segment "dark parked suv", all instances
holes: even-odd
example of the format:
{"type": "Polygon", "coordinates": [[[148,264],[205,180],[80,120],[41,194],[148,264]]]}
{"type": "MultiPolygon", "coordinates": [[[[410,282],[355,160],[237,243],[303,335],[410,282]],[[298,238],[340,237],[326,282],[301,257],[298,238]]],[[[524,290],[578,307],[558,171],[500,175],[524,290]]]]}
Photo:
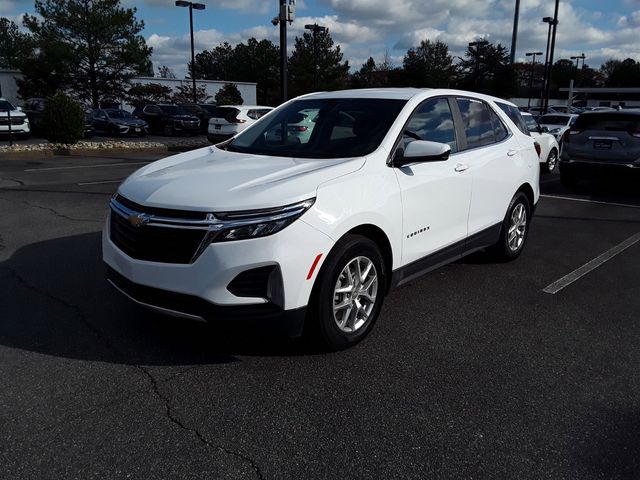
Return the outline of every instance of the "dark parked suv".
{"type": "Polygon", "coordinates": [[[216,110],[215,104],[200,104],[188,103],[179,105],[189,114],[197,117],[200,121],[200,133],[206,134],[210,118],[212,117],[216,110]]]}
{"type": "MultiPolygon", "coordinates": [[[[37,135],[41,135],[45,134],[44,117],[46,108],[48,104],[48,99],[44,98],[30,98],[24,101],[23,111],[29,117],[31,128],[31,132],[37,135]]],[[[89,138],[93,136],[94,130],[91,115],[85,111],[85,124],[84,137],[89,138]]]]}
{"type": "Polygon", "coordinates": [[[186,133],[192,135],[198,135],[201,121],[196,116],[190,115],[181,107],[177,105],[160,104],[160,105],[149,104],[142,107],[138,107],[133,111],[133,115],[145,121],[148,125],[150,131],[163,133],[165,135],[172,136],[178,133],[186,133]]]}
{"type": "Polygon", "coordinates": [[[627,176],[631,174],[640,174],[640,110],[627,110],[625,111],[604,111],[586,112],[580,115],[574,124],[565,136],[565,145],[559,164],[562,183],[566,186],[574,186],[580,178],[600,176],[604,174],[617,174],[627,176]]]}

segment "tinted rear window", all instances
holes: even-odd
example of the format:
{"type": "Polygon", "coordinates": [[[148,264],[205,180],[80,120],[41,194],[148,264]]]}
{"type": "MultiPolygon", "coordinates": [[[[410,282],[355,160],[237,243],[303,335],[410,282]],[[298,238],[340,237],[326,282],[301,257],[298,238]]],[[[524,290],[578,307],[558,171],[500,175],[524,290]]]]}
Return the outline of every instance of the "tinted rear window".
{"type": "Polygon", "coordinates": [[[581,130],[621,131],[632,132],[640,132],[640,113],[635,114],[602,112],[604,113],[599,113],[587,114],[579,116],[575,124],[575,128],[581,130]]]}
{"type": "Polygon", "coordinates": [[[215,107],[215,112],[212,117],[220,118],[231,119],[229,118],[235,119],[240,112],[240,110],[232,107],[215,107]]]}
{"type": "Polygon", "coordinates": [[[529,135],[529,129],[522,116],[519,109],[517,107],[499,102],[495,102],[498,106],[514,123],[523,134],[529,135]]]}

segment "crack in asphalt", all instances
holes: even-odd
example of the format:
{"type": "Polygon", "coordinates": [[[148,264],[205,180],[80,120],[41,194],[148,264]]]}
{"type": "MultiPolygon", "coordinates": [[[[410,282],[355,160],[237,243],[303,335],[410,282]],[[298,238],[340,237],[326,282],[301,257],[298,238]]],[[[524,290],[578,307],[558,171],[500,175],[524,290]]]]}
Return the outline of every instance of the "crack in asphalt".
{"type": "MultiPolygon", "coordinates": [[[[132,366],[144,375],[149,381],[153,392],[165,405],[165,411],[167,419],[181,429],[194,434],[199,441],[209,448],[215,449],[249,463],[259,479],[264,480],[264,476],[260,468],[254,460],[246,455],[216,444],[207,439],[198,429],[188,426],[175,416],[172,411],[170,398],[162,393],[159,387],[160,384],[149,370],[142,366],[137,364],[130,364],[124,360],[124,356],[120,351],[106,335],[89,321],[84,313],[79,306],[72,304],[61,298],[52,294],[49,292],[34,285],[28,281],[13,268],[5,267],[0,267],[0,269],[7,271],[13,276],[26,288],[31,291],[46,297],[73,311],[77,317],[98,339],[102,341],[109,350],[126,365],[132,366]]],[[[181,374],[176,374],[166,381],[176,378],[181,374]]],[[[180,373],[185,373],[192,369],[189,368],[180,373]]]]}
{"type": "Polygon", "coordinates": [[[28,201],[24,200],[14,200],[4,197],[0,197],[0,199],[12,203],[18,203],[26,205],[30,207],[43,210],[48,211],[52,213],[58,217],[71,221],[82,222],[101,223],[103,222],[99,220],[89,219],[85,219],[70,217],[61,213],[50,207],[46,207],[32,203],[28,201]]]}

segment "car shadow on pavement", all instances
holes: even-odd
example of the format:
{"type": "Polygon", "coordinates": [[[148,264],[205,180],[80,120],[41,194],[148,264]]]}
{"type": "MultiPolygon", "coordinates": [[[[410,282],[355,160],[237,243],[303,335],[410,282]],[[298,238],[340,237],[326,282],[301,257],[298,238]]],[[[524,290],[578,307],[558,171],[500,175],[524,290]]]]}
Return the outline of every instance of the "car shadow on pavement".
{"type": "Polygon", "coordinates": [[[0,265],[0,344],[13,348],[70,358],[137,365],[184,365],[238,362],[237,355],[282,356],[308,355],[314,353],[309,347],[293,340],[266,325],[205,323],[165,316],[139,307],[115,291],[105,280],[105,271],[101,258],[101,245],[100,232],[47,240],[22,247],[0,265]]]}

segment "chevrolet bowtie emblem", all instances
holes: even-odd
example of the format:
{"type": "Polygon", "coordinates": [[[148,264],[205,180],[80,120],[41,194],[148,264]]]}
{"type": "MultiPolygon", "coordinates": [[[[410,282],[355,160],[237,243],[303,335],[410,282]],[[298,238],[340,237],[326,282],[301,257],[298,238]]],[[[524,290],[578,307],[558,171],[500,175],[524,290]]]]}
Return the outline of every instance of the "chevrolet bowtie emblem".
{"type": "Polygon", "coordinates": [[[130,224],[134,227],[139,227],[149,223],[150,219],[150,217],[146,215],[142,214],[134,214],[136,215],[131,215],[127,218],[130,224]]]}

